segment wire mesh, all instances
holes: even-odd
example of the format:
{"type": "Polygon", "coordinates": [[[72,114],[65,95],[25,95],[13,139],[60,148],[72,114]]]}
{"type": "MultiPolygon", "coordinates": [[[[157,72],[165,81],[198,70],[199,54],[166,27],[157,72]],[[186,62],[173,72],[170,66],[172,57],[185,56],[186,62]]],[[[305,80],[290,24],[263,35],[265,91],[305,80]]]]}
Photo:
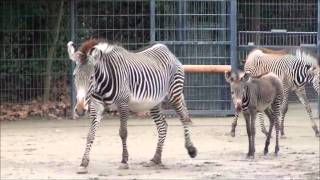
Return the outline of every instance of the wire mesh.
{"type": "MultiPolygon", "coordinates": [[[[285,0],[281,1],[271,0],[258,0],[254,1],[250,0],[238,0],[238,41],[239,53],[238,55],[240,60],[244,60],[249,52],[254,48],[259,47],[263,47],[277,49],[292,49],[301,47],[312,53],[317,54],[316,50],[317,44],[317,35],[318,31],[317,26],[317,14],[318,10],[317,6],[318,0],[285,0]]],[[[317,99],[317,94],[311,85],[306,85],[308,98],[314,101],[317,99]]],[[[291,95],[289,99],[292,103],[298,101],[296,97],[291,95]]]]}
{"type": "MultiPolygon", "coordinates": [[[[59,101],[69,95],[72,89],[70,84],[71,62],[67,58],[65,45],[70,39],[70,23],[74,20],[75,30],[74,37],[77,44],[90,37],[100,37],[117,42],[128,49],[134,50],[154,42],[161,42],[168,46],[183,64],[230,64],[231,44],[236,42],[230,37],[231,23],[231,0],[118,0],[75,0],[75,16],[70,18],[70,1],[66,0],[47,1],[43,0],[1,0],[0,5],[0,38],[1,42],[0,47],[0,103],[7,103],[16,104],[29,103],[35,100],[42,101],[59,101]]],[[[257,46],[276,48],[290,48],[303,46],[312,51],[316,51],[317,35],[317,0],[285,0],[281,1],[273,0],[238,0],[237,19],[238,37],[237,41],[239,50],[238,55],[240,60],[245,58],[249,50],[257,46]]],[[[185,94],[188,107],[192,114],[211,115],[225,115],[231,112],[230,92],[222,74],[211,74],[195,73],[186,75],[186,83],[185,94]]],[[[308,87],[308,95],[311,99],[316,100],[316,93],[308,87]]]]}
{"type": "MultiPolygon", "coordinates": [[[[167,44],[168,46],[183,64],[230,64],[230,13],[230,1],[169,1],[157,0],[155,7],[155,41],[167,44]]],[[[185,95],[188,108],[192,114],[204,114],[225,115],[230,112],[231,108],[229,91],[222,74],[214,74],[195,73],[191,74],[186,74],[185,95]]]]}
{"type": "Polygon", "coordinates": [[[139,0],[135,1],[131,0],[121,0],[117,1],[113,0],[98,1],[90,0],[78,0],[76,4],[76,24],[75,28],[76,34],[75,41],[81,42],[86,39],[93,37],[98,37],[105,38],[109,41],[115,42],[120,44],[126,48],[131,50],[141,48],[139,47],[146,46],[150,41],[150,2],[145,0],[139,0]]]}
{"type": "Polygon", "coordinates": [[[0,36],[1,40],[0,51],[1,73],[0,84],[0,103],[27,103],[33,100],[58,100],[63,96],[68,95],[69,85],[67,75],[69,71],[70,62],[66,61],[65,44],[67,37],[67,29],[68,23],[67,18],[68,0],[54,1],[49,1],[41,0],[37,1],[27,0],[23,1],[15,0],[5,0],[0,2],[1,16],[1,25],[0,36]]]}

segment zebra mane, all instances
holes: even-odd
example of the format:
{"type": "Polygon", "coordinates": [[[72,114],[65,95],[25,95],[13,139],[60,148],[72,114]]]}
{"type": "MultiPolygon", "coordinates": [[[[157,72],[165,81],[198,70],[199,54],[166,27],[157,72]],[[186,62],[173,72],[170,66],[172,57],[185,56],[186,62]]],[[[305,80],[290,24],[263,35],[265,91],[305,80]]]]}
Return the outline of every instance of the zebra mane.
{"type": "Polygon", "coordinates": [[[98,44],[102,42],[106,42],[104,41],[106,40],[100,39],[93,38],[93,39],[86,40],[86,41],[82,43],[78,50],[79,51],[83,53],[85,55],[87,55],[88,51],[98,44]]]}
{"type": "Polygon", "coordinates": [[[90,56],[88,58],[88,54],[90,54],[95,53],[92,51],[100,51],[104,54],[111,52],[115,47],[120,47],[122,46],[118,46],[117,43],[112,42],[108,42],[107,40],[100,38],[92,38],[87,40],[82,43],[78,50],[81,54],[83,57],[83,62],[80,63],[83,64],[84,64],[88,62],[94,64],[90,59],[90,56]]]}
{"type": "Polygon", "coordinates": [[[259,49],[265,54],[271,54],[284,55],[288,54],[288,51],[284,49],[279,50],[275,50],[266,48],[257,48],[259,49]]]}
{"type": "Polygon", "coordinates": [[[288,51],[284,50],[275,50],[264,48],[255,48],[257,49],[253,49],[248,55],[246,61],[252,59],[256,58],[255,57],[264,55],[273,56],[277,57],[287,55],[288,53],[288,51]]]}

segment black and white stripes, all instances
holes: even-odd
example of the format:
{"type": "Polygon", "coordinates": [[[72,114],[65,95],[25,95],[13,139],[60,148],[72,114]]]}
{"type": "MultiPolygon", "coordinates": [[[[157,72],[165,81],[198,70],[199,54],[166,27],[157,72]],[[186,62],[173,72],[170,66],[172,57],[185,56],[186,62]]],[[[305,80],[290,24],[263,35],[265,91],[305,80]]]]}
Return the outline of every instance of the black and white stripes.
{"type": "MultiPolygon", "coordinates": [[[[110,44],[102,41],[94,41],[90,42],[85,42],[79,49],[79,51],[85,49],[86,59],[80,62],[87,62],[81,66],[93,65],[94,69],[92,70],[90,84],[87,85],[87,98],[89,102],[89,112],[92,123],[89,132],[85,151],[80,168],[79,173],[86,173],[89,160],[89,155],[97,127],[102,117],[104,106],[116,106],[120,114],[120,125],[119,134],[121,138],[123,147],[121,166],[123,168],[128,168],[127,161],[128,161],[127,138],[128,134],[127,129],[127,121],[130,110],[136,112],[149,110],[158,130],[158,142],[155,154],[151,161],[154,164],[160,164],[163,145],[165,140],[167,129],[167,125],[164,116],[161,112],[161,103],[167,95],[169,101],[179,115],[184,128],[185,141],[185,145],[191,157],[195,157],[197,152],[191,141],[188,126],[190,120],[185,103],[183,94],[184,76],[184,72],[181,64],[165,45],[161,44],[155,44],[138,52],[131,52],[119,46],[110,44]]],[[[71,54],[75,61],[81,61],[76,59],[74,55],[71,54]]],[[[74,52],[74,50],[69,50],[69,52],[74,52]]]]}
{"type": "Polygon", "coordinates": [[[244,71],[249,72],[254,76],[257,76],[265,73],[272,72],[276,74],[281,80],[283,84],[284,90],[284,96],[281,111],[281,134],[284,135],[284,118],[288,108],[288,95],[290,91],[294,91],[299,98],[301,102],[305,107],[309,116],[309,118],[316,136],[320,136],[319,131],[317,125],[312,116],[312,112],[308,100],[306,96],[305,87],[304,87],[306,83],[311,81],[316,91],[319,91],[319,82],[317,73],[313,71],[317,71],[316,62],[315,58],[299,49],[292,54],[288,53],[284,53],[280,54],[269,52],[267,53],[263,52],[263,49],[257,49],[250,52],[245,62],[244,71]]]}

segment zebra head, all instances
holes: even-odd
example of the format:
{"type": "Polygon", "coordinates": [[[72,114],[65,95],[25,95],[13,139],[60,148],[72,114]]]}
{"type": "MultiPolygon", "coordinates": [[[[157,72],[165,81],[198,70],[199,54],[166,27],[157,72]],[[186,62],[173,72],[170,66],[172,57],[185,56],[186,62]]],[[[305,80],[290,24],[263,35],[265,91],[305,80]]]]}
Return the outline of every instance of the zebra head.
{"type": "Polygon", "coordinates": [[[248,83],[251,79],[251,74],[246,72],[247,73],[241,72],[225,72],[225,77],[226,81],[230,84],[231,93],[231,97],[233,102],[235,106],[235,108],[238,113],[241,112],[242,108],[242,104],[245,92],[247,81],[248,83]]]}
{"type": "MultiPolygon", "coordinates": [[[[73,73],[74,79],[74,83],[76,90],[76,97],[77,103],[76,101],[75,111],[77,115],[82,116],[83,116],[88,109],[88,103],[89,97],[87,97],[87,93],[89,89],[91,77],[93,73],[94,68],[93,64],[89,61],[87,59],[88,47],[84,47],[82,46],[76,51],[75,52],[75,47],[73,42],[68,42],[67,46],[69,57],[72,61],[76,63],[76,66],[73,73]]],[[[89,46],[95,46],[94,42],[93,44],[89,46]]]]}

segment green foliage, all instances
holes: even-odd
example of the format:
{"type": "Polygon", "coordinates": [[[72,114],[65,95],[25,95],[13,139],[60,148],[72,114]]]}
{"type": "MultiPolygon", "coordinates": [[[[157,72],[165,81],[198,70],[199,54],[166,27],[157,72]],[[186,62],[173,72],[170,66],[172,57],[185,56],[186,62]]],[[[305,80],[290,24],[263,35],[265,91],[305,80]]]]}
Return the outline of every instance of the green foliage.
{"type": "MultiPolygon", "coordinates": [[[[70,63],[66,60],[66,52],[65,45],[68,40],[68,8],[64,8],[64,15],[61,24],[61,28],[58,41],[56,45],[52,44],[55,34],[55,28],[57,25],[57,18],[61,1],[29,0],[6,0],[1,2],[2,9],[1,14],[2,19],[1,24],[2,29],[1,31],[3,44],[0,55],[1,88],[1,101],[22,101],[41,96],[43,87],[47,61],[52,61],[52,82],[67,75],[70,63]],[[48,57],[48,49],[54,45],[55,51],[54,55],[50,60],[48,57]],[[28,91],[21,94],[21,90],[28,91]],[[30,91],[37,91],[35,93],[30,91]]],[[[64,7],[68,7],[68,1],[64,0],[64,7]]]]}

